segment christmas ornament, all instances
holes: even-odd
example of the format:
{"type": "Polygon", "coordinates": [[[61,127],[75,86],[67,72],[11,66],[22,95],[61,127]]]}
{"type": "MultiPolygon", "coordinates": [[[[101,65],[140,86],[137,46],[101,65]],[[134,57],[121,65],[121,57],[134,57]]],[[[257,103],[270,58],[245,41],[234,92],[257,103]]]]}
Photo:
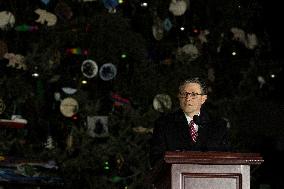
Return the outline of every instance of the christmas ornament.
{"type": "Polygon", "coordinates": [[[154,23],[152,27],[152,31],[153,35],[156,40],[161,40],[163,38],[164,32],[163,28],[163,24],[162,20],[158,17],[157,16],[154,20],[154,23]]]}
{"type": "Polygon", "coordinates": [[[128,105],[130,104],[130,100],[122,97],[118,94],[114,93],[111,93],[111,100],[113,101],[113,105],[116,106],[128,105]]]}
{"type": "Polygon", "coordinates": [[[78,101],[71,97],[66,97],[68,98],[63,99],[60,104],[60,110],[62,114],[66,117],[71,117],[76,113],[78,112],[79,106],[78,101]]]}
{"type": "Polygon", "coordinates": [[[210,32],[208,31],[210,30],[201,30],[197,38],[198,38],[201,44],[206,43],[207,43],[207,34],[208,36],[210,32]]]}
{"type": "Polygon", "coordinates": [[[0,97],[0,114],[2,114],[5,110],[6,107],[4,102],[0,97]]]}
{"type": "Polygon", "coordinates": [[[45,10],[41,9],[36,9],[34,12],[39,15],[39,18],[36,20],[34,21],[42,24],[47,24],[47,26],[54,26],[56,24],[57,20],[57,19],[56,15],[53,14],[45,10]]]}
{"type": "Polygon", "coordinates": [[[157,94],[154,99],[153,102],[153,106],[156,111],[163,112],[167,111],[171,109],[172,103],[170,96],[166,94],[157,94]]]}
{"type": "Polygon", "coordinates": [[[184,0],[172,0],[171,4],[170,2],[169,10],[172,14],[176,16],[180,16],[184,14],[187,9],[188,5],[187,4],[184,0]]]}
{"type": "Polygon", "coordinates": [[[51,0],[42,0],[40,1],[46,5],[48,5],[50,1],[51,0]]]}
{"type": "Polygon", "coordinates": [[[71,95],[77,92],[77,89],[76,89],[69,87],[63,87],[61,88],[64,93],[71,95]]]}
{"type": "Polygon", "coordinates": [[[117,73],[117,69],[116,69],[115,65],[114,65],[111,63],[105,63],[107,64],[103,64],[100,69],[99,72],[100,78],[105,81],[107,81],[111,80],[115,77],[117,73]]]}
{"type": "Polygon", "coordinates": [[[172,29],[172,24],[169,18],[166,18],[163,23],[164,28],[166,31],[170,31],[171,27],[172,29]]]}
{"type": "Polygon", "coordinates": [[[108,116],[88,116],[87,119],[87,133],[92,137],[96,137],[100,138],[107,137],[109,136],[108,127],[108,116]]]}
{"type": "Polygon", "coordinates": [[[4,30],[8,28],[9,27],[13,27],[15,23],[15,19],[14,15],[10,12],[6,11],[1,11],[0,14],[0,29],[3,29],[4,30]]]}
{"type": "Polygon", "coordinates": [[[53,140],[52,136],[48,136],[47,139],[46,143],[44,144],[45,148],[50,150],[55,148],[53,144],[54,143],[53,140]]]}
{"type": "Polygon", "coordinates": [[[233,27],[232,29],[231,27],[231,31],[233,34],[233,40],[235,40],[239,41],[244,44],[246,40],[245,38],[246,38],[244,30],[237,28],[233,27]]]}
{"type": "Polygon", "coordinates": [[[103,3],[106,9],[109,9],[107,10],[111,13],[115,13],[116,12],[116,8],[118,5],[118,4],[117,0],[103,0],[103,3]]]}
{"type": "Polygon", "coordinates": [[[258,40],[256,35],[254,34],[247,34],[247,39],[245,45],[248,49],[254,49],[258,44],[258,40]]]}
{"type": "Polygon", "coordinates": [[[199,51],[197,47],[193,44],[187,44],[182,47],[183,48],[178,49],[178,53],[189,55],[190,59],[188,60],[195,60],[199,55],[199,51]]]}
{"type": "Polygon", "coordinates": [[[257,80],[259,83],[259,88],[261,89],[263,86],[264,84],[265,86],[266,82],[263,76],[259,76],[258,75],[257,80]]]}
{"type": "Polygon", "coordinates": [[[73,136],[71,132],[67,137],[66,141],[66,145],[67,149],[71,149],[73,146],[73,136]]]}
{"type": "Polygon", "coordinates": [[[10,53],[6,53],[3,57],[9,60],[9,63],[5,66],[10,67],[14,67],[12,68],[27,70],[27,67],[25,63],[25,57],[19,54],[10,53]]]}
{"type": "Polygon", "coordinates": [[[6,43],[4,41],[0,40],[0,58],[1,60],[8,51],[8,48],[6,43]]]}
{"type": "Polygon", "coordinates": [[[88,55],[89,53],[87,49],[75,48],[69,48],[67,49],[66,50],[67,55],[68,54],[81,55],[88,55]]]}
{"type": "Polygon", "coordinates": [[[24,24],[23,25],[19,25],[15,27],[16,32],[17,31],[26,32],[26,31],[33,32],[38,30],[38,26],[31,26],[24,24]]]}
{"type": "Polygon", "coordinates": [[[96,76],[98,72],[98,67],[95,61],[88,59],[84,61],[83,62],[81,66],[81,71],[85,77],[90,78],[92,78],[96,76]]]}
{"type": "Polygon", "coordinates": [[[246,34],[244,30],[237,28],[233,27],[232,29],[231,27],[231,31],[233,34],[233,38],[231,39],[238,41],[243,44],[249,49],[253,49],[258,45],[258,41],[256,35],[252,33],[246,34]]]}
{"type": "Polygon", "coordinates": [[[61,100],[61,96],[59,92],[55,92],[54,94],[54,98],[56,101],[60,101],[61,100]]]}

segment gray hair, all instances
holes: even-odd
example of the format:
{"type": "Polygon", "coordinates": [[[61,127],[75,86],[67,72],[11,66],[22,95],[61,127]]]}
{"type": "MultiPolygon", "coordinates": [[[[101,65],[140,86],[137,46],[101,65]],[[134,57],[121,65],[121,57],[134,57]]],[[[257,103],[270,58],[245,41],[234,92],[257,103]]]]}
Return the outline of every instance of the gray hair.
{"type": "Polygon", "coordinates": [[[189,78],[182,81],[179,86],[179,90],[181,90],[182,87],[186,84],[191,83],[195,83],[200,85],[202,94],[207,94],[208,90],[207,91],[207,86],[205,81],[198,77],[192,77],[194,78],[189,78]]]}

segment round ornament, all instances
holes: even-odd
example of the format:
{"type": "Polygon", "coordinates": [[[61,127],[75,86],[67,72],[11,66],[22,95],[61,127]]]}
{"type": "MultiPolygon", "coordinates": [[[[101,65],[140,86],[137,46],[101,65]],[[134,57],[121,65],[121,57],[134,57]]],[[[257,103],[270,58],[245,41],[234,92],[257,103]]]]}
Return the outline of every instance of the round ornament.
{"type": "Polygon", "coordinates": [[[66,117],[71,117],[78,112],[79,106],[77,100],[75,100],[75,99],[71,97],[68,97],[66,98],[61,101],[60,108],[61,113],[66,117]]]}
{"type": "Polygon", "coordinates": [[[103,64],[99,71],[100,78],[105,81],[108,81],[112,79],[116,76],[117,72],[117,70],[115,66],[116,65],[114,65],[111,63],[105,63],[107,64],[103,64]]]}
{"type": "Polygon", "coordinates": [[[61,88],[64,93],[71,95],[77,92],[77,89],[69,87],[63,87],[61,88]]]}
{"type": "Polygon", "coordinates": [[[166,94],[157,94],[154,99],[153,102],[153,106],[156,111],[163,112],[167,111],[171,109],[172,103],[170,96],[166,94]]]}
{"type": "Polygon", "coordinates": [[[5,110],[6,107],[3,100],[0,98],[0,114],[2,114],[5,110]]]}
{"type": "Polygon", "coordinates": [[[81,71],[85,77],[90,78],[92,78],[96,76],[98,72],[98,67],[95,61],[88,59],[84,61],[83,62],[81,66],[81,71]]]}

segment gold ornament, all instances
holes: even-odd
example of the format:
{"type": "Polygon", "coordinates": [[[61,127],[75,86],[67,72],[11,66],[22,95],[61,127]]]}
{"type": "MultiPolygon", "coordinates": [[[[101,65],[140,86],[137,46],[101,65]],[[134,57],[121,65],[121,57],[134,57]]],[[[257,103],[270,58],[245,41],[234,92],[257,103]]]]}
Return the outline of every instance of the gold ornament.
{"type": "Polygon", "coordinates": [[[75,98],[68,97],[66,98],[61,101],[60,108],[61,113],[66,117],[71,117],[78,112],[79,106],[77,100],[73,99],[75,98]]]}

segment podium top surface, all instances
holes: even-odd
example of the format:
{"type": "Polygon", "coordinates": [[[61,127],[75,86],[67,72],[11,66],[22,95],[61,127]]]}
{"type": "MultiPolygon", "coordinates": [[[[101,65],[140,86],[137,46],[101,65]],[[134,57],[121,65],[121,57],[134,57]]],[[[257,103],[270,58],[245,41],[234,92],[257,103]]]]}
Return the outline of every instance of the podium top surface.
{"type": "Polygon", "coordinates": [[[165,154],[164,159],[166,163],[177,164],[212,164],[219,165],[217,164],[224,165],[228,164],[235,165],[258,165],[264,162],[263,158],[262,158],[259,153],[245,153],[223,152],[208,152],[186,151],[167,151],[165,154]]]}

